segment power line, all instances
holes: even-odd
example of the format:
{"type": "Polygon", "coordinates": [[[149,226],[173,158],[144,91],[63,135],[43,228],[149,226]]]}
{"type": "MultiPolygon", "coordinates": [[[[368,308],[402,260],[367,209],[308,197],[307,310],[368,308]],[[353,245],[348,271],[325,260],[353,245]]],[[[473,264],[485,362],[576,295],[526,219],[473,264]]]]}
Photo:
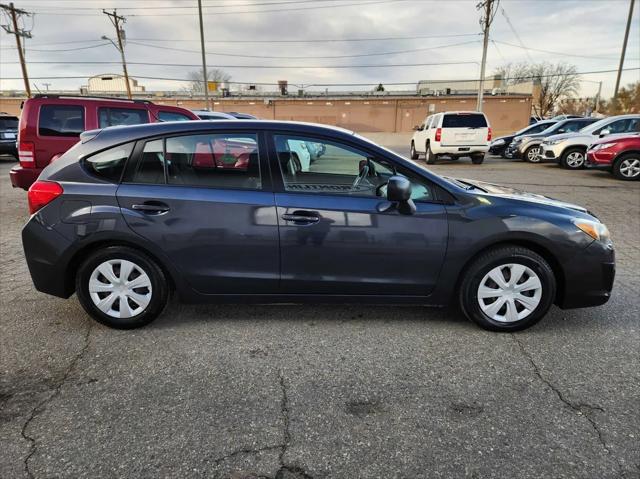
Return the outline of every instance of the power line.
{"type": "Polygon", "coordinates": [[[501,8],[501,12],[505,19],[509,27],[516,38],[520,44],[521,48],[525,49],[525,52],[530,62],[534,62],[528,52],[528,50],[525,46],[516,30],[512,24],[504,8],[500,7],[501,8]]]}
{"type": "MultiPolygon", "coordinates": [[[[613,57],[606,57],[586,55],[575,54],[571,54],[563,52],[554,51],[534,48],[527,47],[506,42],[492,39],[494,42],[505,45],[522,49],[527,50],[556,55],[570,57],[574,57],[588,59],[594,59],[609,60],[616,59],[613,57]]],[[[527,54],[530,60],[533,61],[529,55],[527,54]]]]}

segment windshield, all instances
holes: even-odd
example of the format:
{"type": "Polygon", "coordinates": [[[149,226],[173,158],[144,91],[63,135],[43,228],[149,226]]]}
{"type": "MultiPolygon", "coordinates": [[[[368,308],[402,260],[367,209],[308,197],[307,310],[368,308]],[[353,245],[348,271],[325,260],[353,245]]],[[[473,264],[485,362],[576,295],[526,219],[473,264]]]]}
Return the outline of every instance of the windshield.
{"type": "Polygon", "coordinates": [[[17,130],[18,126],[18,118],[16,117],[4,117],[0,118],[0,129],[7,130],[17,130]]]}
{"type": "Polygon", "coordinates": [[[555,122],[545,122],[543,123],[539,122],[532,125],[530,125],[516,132],[515,135],[521,135],[527,133],[533,134],[534,133],[538,133],[543,131],[551,126],[555,124],[555,122]]]}

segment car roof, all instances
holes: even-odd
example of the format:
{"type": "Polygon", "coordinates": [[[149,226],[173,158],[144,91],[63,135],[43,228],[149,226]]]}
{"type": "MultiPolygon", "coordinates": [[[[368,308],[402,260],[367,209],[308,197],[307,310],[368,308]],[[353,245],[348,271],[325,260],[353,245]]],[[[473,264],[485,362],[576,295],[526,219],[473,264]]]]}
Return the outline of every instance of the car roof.
{"type": "Polygon", "coordinates": [[[288,121],[262,120],[246,120],[241,121],[235,120],[201,120],[162,122],[125,126],[115,126],[102,129],[83,132],[79,137],[84,144],[90,141],[100,148],[105,148],[109,146],[160,135],[193,133],[219,130],[264,130],[268,129],[279,130],[286,130],[301,134],[337,134],[343,136],[354,136],[355,132],[338,127],[311,123],[288,121]]]}

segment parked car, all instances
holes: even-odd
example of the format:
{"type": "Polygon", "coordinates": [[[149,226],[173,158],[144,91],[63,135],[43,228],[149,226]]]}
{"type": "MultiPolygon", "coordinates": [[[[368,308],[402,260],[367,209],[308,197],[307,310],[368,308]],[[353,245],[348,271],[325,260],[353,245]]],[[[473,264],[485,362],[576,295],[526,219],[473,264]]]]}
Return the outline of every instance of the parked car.
{"type": "Polygon", "coordinates": [[[83,131],[103,128],[116,125],[128,125],[169,121],[194,120],[199,118],[188,110],[177,107],[155,104],[145,100],[129,100],[117,98],[108,98],[42,94],[26,100],[23,105],[19,123],[18,146],[18,155],[20,163],[10,171],[12,185],[27,190],[47,165],[74,145],[83,131]]]}
{"type": "Polygon", "coordinates": [[[474,164],[481,164],[484,160],[485,154],[488,150],[492,132],[486,117],[482,112],[462,111],[453,111],[434,114],[427,117],[420,126],[416,126],[411,142],[411,159],[416,160],[420,154],[424,154],[426,163],[434,163],[439,156],[446,156],[456,159],[463,156],[470,156],[474,164]]]}
{"type": "Polygon", "coordinates": [[[563,167],[569,169],[578,169],[584,166],[587,148],[591,143],[599,138],[636,132],[640,132],[640,114],[635,114],[610,117],[597,121],[577,132],[549,136],[541,143],[539,153],[542,159],[556,161],[563,167]]]}
{"type": "Polygon", "coordinates": [[[534,134],[528,134],[520,136],[516,136],[505,151],[506,158],[520,158],[532,163],[537,163],[541,161],[540,152],[540,145],[543,139],[553,135],[577,131],[597,121],[597,119],[591,118],[580,118],[576,119],[571,119],[561,120],[540,133],[534,134]]]}
{"type": "Polygon", "coordinates": [[[28,193],[31,216],[22,233],[25,256],[37,290],[67,299],[75,291],[82,305],[95,320],[117,329],[144,326],[162,313],[172,287],[183,301],[330,302],[405,303],[443,305],[458,300],[465,314],[485,329],[511,332],[531,326],[543,317],[554,302],[564,309],[598,305],[608,301],[614,278],[614,251],[606,226],[584,208],[509,188],[475,181],[442,177],[352,132],[338,128],[290,122],[244,121],[160,123],[85,132],[76,146],[46,168],[28,193]],[[217,141],[242,142],[253,147],[245,167],[217,168],[213,159],[205,165],[199,146],[217,141]],[[303,172],[287,145],[291,140],[326,144],[325,154],[313,165],[313,171],[303,172]]]}
{"type": "Polygon", "coordinates": [[[16,147],[19,118],[18,117],[4,113],[0,113],[0,155],[8,155],[13,156],[16,160],[18,159],[17,146],[16,147]]]}
{"type": "Polygon", "coordinates": [[[229,114],[237,119],[249,119],[254,120],[258,119],[258,118],[250,114],[245,113],[233,112],[229,112],[229,114]]]}
{"type": "Polygon", "coordinates": [[[543,120],[541,117],[537,116],[530,116],[529,123],[531,125],[532,125],[538,122],[543,120]]]}
{"type": "Polygon", "coordinates": [[[489,149],[489,153],[495,155],[499,155],[506,159],[505,153],[507,148],[516,136],[521,136],[539,133],[558,122],[554,120],[541,120],[526,127],[512,134],[499,137],[491,141],[489,149]]]}
{"type": "Polygon", "coordinates": [[[203,110],[192,110],[193,113],[198,116],[199,119],[206,120],[232,120],[237,118],[226,112],[203,110]]]}
{"type": "Polygon", "coordinates": [[[609,137],[598,140],[591,145],[587,152],[586,167],[590,169],[602,169],[610,171],[617,178],[621,180],[640,180],[640,133],[635,133],[613,138],[609,137]]]}
{"type": "Polygon", "coordinates": [[[552,119],[557,121],[569,119],[584,118],[586,118],[585,117],[581,115],[569,114],[561,114],[553,117],[552,119]]]}

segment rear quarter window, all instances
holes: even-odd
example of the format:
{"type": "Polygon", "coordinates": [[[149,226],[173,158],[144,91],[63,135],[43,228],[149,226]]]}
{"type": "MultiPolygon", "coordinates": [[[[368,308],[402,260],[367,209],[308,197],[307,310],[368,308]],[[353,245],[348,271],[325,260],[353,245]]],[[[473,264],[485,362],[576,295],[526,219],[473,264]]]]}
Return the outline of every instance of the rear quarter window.
{"type": "Polygon", "coordinates": [[[160,110],[158,115],[159,121],[188,121],[193,120],[186,115],[181,113],[163,110],[160,110]]]}
{"type": "Polygon", "coordinates": [[[132,152],[134,143],[130,143],[111,148],[89,157],[84,160],[85,165],[91,174],[105,180],[117,183],[120,181],[126,162],[132,152]]]}
{"type": "Polygon", "coordinates": [[[40,109],[38,131],[38,135],[44,136],[78,137],[85,129],[85,116],[84,107],[80,106],[66,105],[42,105],[40,109]]]}
{"type": "Polygon", "coordinates": [[[480,114],[446,114],[443,119],[442,126],[444,128],[479,128],[488,126],[484,115],[480,114]]]}

